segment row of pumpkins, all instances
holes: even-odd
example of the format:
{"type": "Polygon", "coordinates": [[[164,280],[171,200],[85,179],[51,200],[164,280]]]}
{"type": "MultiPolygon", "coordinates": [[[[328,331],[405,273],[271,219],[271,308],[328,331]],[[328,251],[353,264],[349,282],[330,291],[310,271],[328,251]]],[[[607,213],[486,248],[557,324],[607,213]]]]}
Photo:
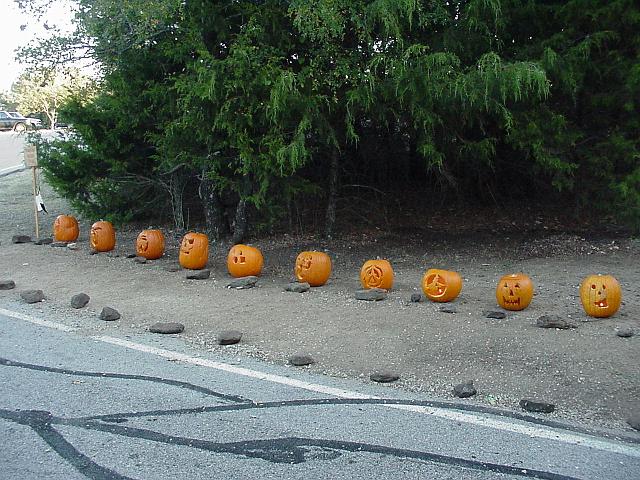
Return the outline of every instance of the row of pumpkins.
{"type": "MultiPolygon", "coordinates": [[[[592,317],[609,317],[618,311],[621,301],[621,288],[616,279],[609,275],[589,275],[580,285],[580,296],[585,312],[592,317]]],[[[516,311],[525,309],[532,300],[534,288],[530,277],[523,273],[504,275],[498,283],[496,290],[496,302],[504,309],[516,311]]],[[[422,289],[426,297],[435,302],[448,302],[454,300],[462,290],[462,278],[458,272],[430,268],[423,276],[422,289]]],[[[325,285],[331,273],[332,265],[330,257],[325,252],[305,251],[298,255],[295,265],[295,275],[299,282],[306,282],[315,287],[325,285]]],[[[257,276],[261,274],[264,261],[261,251],[255,247],[239,244],[233,246],[228,253],[227,266],[230,275],[234,277],[257,276]]],[[[205,267],[208,261],[208,236],[201,233],[189,232],[182,239],[179,254],[179,263],[184,268],[197,270],[205,267]]],[[[360,270],[360,280],[364,288],[380,288],[389,290],[393,287],[394,273],[389,260],[367,260],[360,270]]],[[[150,260],[159,258],[164,254],[165,244],[164,236],[160,230],[143,230],[138,236],[136,242],[136,254],[150,260]]],[[[90,246],[98,252],[110,251],[116,246],[115,231],[110,222],[100,221],[92,225],[90,235],[90,246]]],[[[70,242],[77,240],[79,233],[78,222],[73,216],[59,215],[54,222],[54,237],[57,241],[70,242]]]]}

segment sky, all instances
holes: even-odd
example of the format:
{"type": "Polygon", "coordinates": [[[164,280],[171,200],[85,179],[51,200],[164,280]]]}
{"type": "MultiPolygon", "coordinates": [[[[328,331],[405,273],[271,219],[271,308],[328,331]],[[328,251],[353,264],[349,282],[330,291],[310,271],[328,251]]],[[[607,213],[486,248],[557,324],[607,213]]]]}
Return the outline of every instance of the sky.
{"type": "Polygon", "coordinates": [[[57,0],[39,24],[29,16],[22,13],[13,0],[0,0],[0,91],[9,91],[13,83],[25,68],[15,61],[15,49],[28,44],[31,40],[45,36],[47,32],[42,25],[45,21],[50,25],[57,25],[65,31],[71,28],[70,20],[72,16],[71,2],[67,0],[57,0]],[[20,30],[21,25],[26,25],[25,31],[20,30]]]}

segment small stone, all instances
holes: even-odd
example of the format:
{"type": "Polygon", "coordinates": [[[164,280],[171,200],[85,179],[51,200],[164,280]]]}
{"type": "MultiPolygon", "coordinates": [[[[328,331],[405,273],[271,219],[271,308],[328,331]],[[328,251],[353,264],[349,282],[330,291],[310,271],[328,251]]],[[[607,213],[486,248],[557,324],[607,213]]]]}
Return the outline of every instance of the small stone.
{"type": "Polygon", "coordinates": [[[410,302],[414,303],[418,303],[423,301],[423,298],[421,294],[417,293],[413,293],[410,298],[410,302]]]}
{"type": "Polygon", "coordinates": [[[555,405],[549,403],[536,400],[528,399],[523,399],[518,403],[523,409],[530,412],[539,413],[552,413],[555,409],[555,405]]]}
{"type": "Polygon", "coordinates": [[[235,330],[228,330],[218,333],[217,340],[219,345],[231,345],[236,344],[241,341],[242,336],[242,332],[235,330]]]}
{"type": "Polygon", "coordinates": [[[114,321],[120,319],[121,315],[118,311],[110,307],[104,307],[101,312],[99,317],[101,320],[108,321],[114,321]]]}
{"type": "Polygon", "coordinates": [[[183,324],[176,322],[160,322],[154,324],[150,326],[149,331],[153,333],[166,334],[175,334],[183,332],[185,328],[183,324]]]}
{"type": "MultiPolygon", "coordinates": [[[[147,259],[145,257],[137,256],[136,256],[134,260],[134,263],[139,264],[145,264],[147,263],[147,259]]],[[[128,255],[127,258],[129,258],[128,255]]]]}
{"type": "Polygon", "coordinates": [[[68,249],[71,250],[78,250],[78,248],[77,243],[68,243],[67,246],[68,249]]]}
{"type": "Polygon", "coordinates": [[[227,288],[234,289],[244,289],[253,288],[258,280],[258,276],[249,276],[237,278],[231,281],[227,286],[227,288]]]}
{"type": "Polygon", "coordinates": [[[394,372],[384,370],[384,371],[375,372],[370,375],[370,379],[375,382],[382,383],[388,383],[396,381],[400,378],[400,375],[394,372]]]}
{"type": "Polygon", "coordinates": [[[89,253],[90,256],[99,254],[100,253],[96,250],[90,250],[89,253]]]}
{"type": "Polygon", "coordinates": [[[132,259],[137,257],[137,254],[135,253],[129,253],[131,254],[127,254],[126,257],[128,259],[132,259]]]}
{"type": "Polygon", "coordinates": [[[53,239],[49,237],[44,237],[46,238],[41,238],[34,242],[36,246],[37,245],[48,245],[53,243],[53,239]]]}
{"type": "Polygon", "coordinates": [[[181,266],[176,264],[171,264],[173,265],[168,265],[163,268],[165,271],[170,272],[177,272],[182,270],[182,268],[181,266]]]}
{"type": "Polygon", "coordinates": [[[315,359],[311,355],[303,353],[293,354],[289,359],[289,364],[296,366],[305,366],[310,365],[316,363],[315,359]]]}
{"type": "Polygon", "coordinates": [[[634,413],[629,419],[628,417],[627,423],[633,428],[640,431],[640,413],[634,413]]]}
{"type": "Polygon", "coordinates": [[[116,258],[120,257],[120,255],[114,251],[112,250],[107,253],[106,256],[110,258],[116,258]]]}
{"type": "Polygon", "coordinates": [[[355,292],[355,299],[359,300],[370,301],[376,301],[385,300],[387,297],[387,291],[383,289],[377,288],[373,288],[369,289],[359,290],[355,292]]]}
{"type": "Polygon", "coordinates": [[[0,290],[10,290],[15,288],[15,282],[12,280],[0,280],[0,290]]]}
{"type": "Polygon", "coordinates": [[[456,314],[457,312],[456,308],[451,306],[441,306],[439,310],[439,311],[443,313],[456,314]]]}
{"type": "Polygon", "coordinates": [[[571,321],[564,318],[558,315],[553,314],[551,315],[544,315],[538,318],[536,322],[536,325],[541,328],[551,328],[564,329],[577,328],[576,324],[571,321]]]}
{"type": "Polygon", "coordinates": [[[616,329],[616,335],[619,337],[624,338],[628,338],[634,336],[635,332],[634,331],[631,327],[621,326],[616,329]]]}
{"type": "Polygon", "coordinates": [[[50,244],[52,248],[53,247],[57,248],[66,247],[68,242],[54,241],[50,244]]]}
{"type": "Polygon", "coordinates": [[[472,380],[467,381],[467,382],[460,384],[454,386],[453,391],[453,395],[459,398],[468,398],[473,396],[477,394],[477,391],[474,385],[472,380]]]}
{"type": "Polygon", "coordinates": [[[504,319],[506,318],[506,314],[504,312],[496,311],[488,311],[490,312],[486,312],[486,318],[495,319],[504,319]]]}
{"type": "Polygon", "coordinates": [[[76,309],[78,309],[82,308],[86,306],[90,300],[90,296],[85,293],[81,293],[74,295],[71,299],[71,306],[76,309]]]}
{"type": "Polygon", "coordinates": [[[186,274],[186,278],[189,279],[200,280],[204,280],[210,278],[211,273],[210,269],[201,269],[203,270],[194,271],[190,271],[186,274]]]}
{"type": "Polygon", "coordinates": [[[27,243],[31,243],[32,241],[31,237],[26,235],[14,235],[12,238],[12,243],[17,244],[27,243]]]}
{"type": "Polygon", "coordinates": [[[45,298],[42,290],[25,290],[20,293],[21,298],[27,303],[30,304],[41,302],[45,298]]]}
{"type": "Polygon", "coordinates": [[[311,288],[309,283],[305,282],[293,282],[289,284],[285,287],[285,291],[296,293],[302,293],[306,292],[311,288]]]}

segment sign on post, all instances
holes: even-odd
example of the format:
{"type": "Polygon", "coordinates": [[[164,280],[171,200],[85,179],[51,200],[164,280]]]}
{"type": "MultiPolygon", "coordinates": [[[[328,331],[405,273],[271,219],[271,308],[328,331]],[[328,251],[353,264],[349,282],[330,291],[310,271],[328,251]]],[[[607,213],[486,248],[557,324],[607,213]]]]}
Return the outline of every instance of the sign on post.
{"type": "Polygon", "coordinates": [[[37,150],[35,145],[24,145],[24,162],[27,167],[34,168],[38,166],[37,150]]]}

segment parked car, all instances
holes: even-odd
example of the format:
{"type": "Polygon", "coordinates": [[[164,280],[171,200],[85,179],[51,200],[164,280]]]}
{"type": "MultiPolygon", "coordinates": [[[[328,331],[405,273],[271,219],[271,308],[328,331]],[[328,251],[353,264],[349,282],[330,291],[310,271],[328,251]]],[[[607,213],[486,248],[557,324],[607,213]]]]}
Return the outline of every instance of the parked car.
{"type": "Polygon", "coordinates": [[[6,112],[13,117],[18,119],[22,119],[26,120],[27,125],[34,129],[36,128],[40,128],[42,127],[42,123],[41,119],[29,116],[25,117],[18,112],[13,111],[15,112],[8,111],[10,112],[6,112]]]}
{"type": "Polygon", "coordinates": [[[13,130],[17,132],[23,132],[29,129],[36,128],[41,125],[41,121],[38,119],[25,117],[17,112],[0,111],[0,130],[13,130]]]}

